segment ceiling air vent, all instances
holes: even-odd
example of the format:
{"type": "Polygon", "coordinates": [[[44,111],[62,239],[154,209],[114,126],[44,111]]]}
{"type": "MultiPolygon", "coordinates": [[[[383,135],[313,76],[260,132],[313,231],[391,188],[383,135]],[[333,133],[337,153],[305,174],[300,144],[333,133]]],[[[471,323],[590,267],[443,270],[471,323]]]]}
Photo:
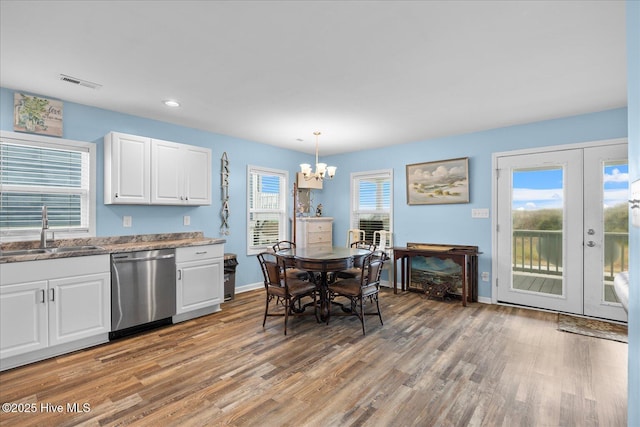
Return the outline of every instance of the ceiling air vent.
{"type": "Polygon", "coordinates": [[[101,88],[103,86],[102,85],[84,80],[70,76],[62,74],[60,74],[59,77],[61,81],[64,81],[73,84],[82,86],[96,90],[101,88]]]}

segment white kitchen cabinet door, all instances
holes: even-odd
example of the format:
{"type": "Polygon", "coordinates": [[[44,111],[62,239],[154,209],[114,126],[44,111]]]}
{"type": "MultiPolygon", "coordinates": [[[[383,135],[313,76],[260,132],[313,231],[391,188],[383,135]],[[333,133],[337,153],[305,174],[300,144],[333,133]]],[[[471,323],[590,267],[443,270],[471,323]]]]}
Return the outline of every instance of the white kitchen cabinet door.
{"type": "Polygon", "coordinates": [[[106,273],[95,274],[50,280],[47,295],[49,306],[49,345],[55,345],[73,341],[109,332],[111,324],[110,283],[110,275],[106,273]]]}
{"type": "Polygon", "coordinates": [[[105,136],[104,141],[105,166],[104,171],[104,204],[150,204],[150,175],[151,155],[149,138],[112,132],[105,136]]]}
{"type": "Polygon", "coordinates": [[[192,205],[211,205],[211,150],[204,148],[192,146],[186,146],[184,151],[185,169],[186,203],[192,205]]]}
{"type": "Polygon", "coordinates": [[[47,311],[48,305],[46,299],[47,281],[36,281],[32,282],[9,285],[0,287],[0,355],[1,359],[26,353],[48,347],[48,326],[47,311]]]}
{"type": "Polygon", "coordinates": [[[184,167],[183,150],[181,144],[158,140],[153,139],[151,144],[152,148],[151,187],[151,203],[168,205],[185,203],[184,180],[183,171],[184,167]]]}
{"type": "Polygon", "coordinates": [[[180,314],[221,303],[222,301],[223,272],[224,270],[223,259],[218,258],[200,261],[195,261],[177,264],[177,272],[178,276],[177,287],[177,314],[180,314]]]}
{"type": "Polygon", "coordinates": [[[152,148],[152,157],[151,203],[167,205],[206,205],[211,204],[211,150],[205,148],[153,139],[151,144],[152,148]]]}

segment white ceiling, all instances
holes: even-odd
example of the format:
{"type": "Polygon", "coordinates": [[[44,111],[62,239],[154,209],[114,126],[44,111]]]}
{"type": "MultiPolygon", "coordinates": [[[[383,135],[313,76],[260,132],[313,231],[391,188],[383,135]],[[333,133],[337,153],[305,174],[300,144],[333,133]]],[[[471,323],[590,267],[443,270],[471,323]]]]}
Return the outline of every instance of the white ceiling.
{"type": "Polygon", "coordinates": [[[24,1],[0,0],[0,86],[306,152],[314,152],[314,131],[320,130],[320,155],[342,153],[603,110],[626,106],[625,1],[166,1],[24,1]],[[98,91],[59,81],[60,73],[103,85],[98,91]],[[169,110],[160,101],[170,98],[178,99],[183,106],[169,110]]]}

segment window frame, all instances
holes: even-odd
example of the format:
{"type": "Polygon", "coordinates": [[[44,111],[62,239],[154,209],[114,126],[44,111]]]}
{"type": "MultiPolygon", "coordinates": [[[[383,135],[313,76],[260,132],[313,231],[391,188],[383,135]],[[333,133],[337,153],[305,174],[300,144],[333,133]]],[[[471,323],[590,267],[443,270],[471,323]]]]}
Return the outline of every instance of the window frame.
{"type": "Polygon", "coordinates": [[[381,213],[388,214],[389,220],[388,231],[393,233],[393,216],[394,198],[393,169],[384,169],[380,170],[357,172],[350,173],[350,217],[349,219],[350,229],[360,229],[358,221],[360,217],[364,213],[381,213]],[[366,210],[360,211],[358,208],[360,204],[356,202],[359,200],[359,184],[362,179],[385,178],[389,180],[389,210],[366,210]]]}
{"type": "MultiPolygon", "coordinates": [[[[80,230],[66,229],[59,230],[51,229],[55,234],[55,239],[74,238],[82,238],[95,237],[96,233],[96,181],[97,149],[96,144],[88,142],[65,139],[55,138],[45,136],[4,131],[0,131],[0,137],[2,141],[11,144],[36,147],[67,150],[87,152],[89,156],[88,169],[89,185],[87,195],[87,212],[85,212],[88,223],[86,228],[80,230]]],[[[40,228],[37,229],[31,228],[16,230],[0,230],[0,242],[22,241],[27,240],[39,239],[40,228]]],[[[2,186],[0,183],[0,191],[2,191],[2,186]]]]}
{"type": "Polygon", "coordinates": [[[259,174],[280,177],[281,181],[279,196],[279,208],[276,210],[260,210],[260,212],[272,212],[277,213],[279,217],[278,226],[278,240],[287,240],[288,230],[289,229],[287,212],[288,200],[288,191],[289,173],[285,170],[263,167],[259,166],[247,165],[247,193],[246,197],[247,209],[246,225],[247,233],[247,255],[256,255],[266,250],[270,250],[275,242],[263,245],[254,245],[252,240],[254,236],[250,226],[251,222],[251,214],[257,211],[251,209],[251,199],[252,194],[251,179],[251,174],[259,174]]]}

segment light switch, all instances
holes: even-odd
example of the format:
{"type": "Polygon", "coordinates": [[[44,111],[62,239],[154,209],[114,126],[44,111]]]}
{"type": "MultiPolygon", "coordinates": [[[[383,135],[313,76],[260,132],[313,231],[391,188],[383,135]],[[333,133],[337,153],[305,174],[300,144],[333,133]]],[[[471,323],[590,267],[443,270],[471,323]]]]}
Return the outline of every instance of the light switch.
{"type": "Polygon", "coordinates": [[[184,217],[183,215],[183,225],[188,226],[190,225],[190,217],[189,215],[185,215],[184,217]]]}
{"type": "Polygon", "coordinates": [[[132,226],[132,217],[130,216],[123,216],[123,227],[127,227],[127,228],[132,226]]]}

